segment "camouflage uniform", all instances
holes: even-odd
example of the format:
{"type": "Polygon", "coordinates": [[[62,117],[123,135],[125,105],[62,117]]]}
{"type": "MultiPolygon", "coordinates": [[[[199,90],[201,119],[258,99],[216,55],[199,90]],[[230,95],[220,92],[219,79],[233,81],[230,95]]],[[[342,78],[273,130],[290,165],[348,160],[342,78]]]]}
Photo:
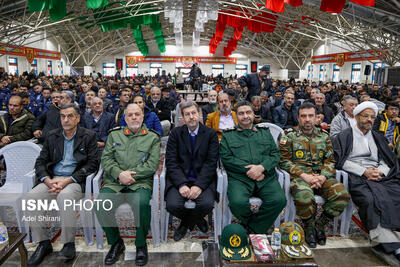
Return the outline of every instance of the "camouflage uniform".
{"type": "Polygon", "coordinates": [[[335,178],[334,159],[334,155],[330,138],[328,133],[321,129],[314,127],[312,134],[310,135],[303,134],[298,126],[292,129],[288,129],[280,139],[279,146],[281,153],[280,168],[288,172],[291,178],[290,191],[293,197],[296,208],[296,213],[301,219],[305,220],[315,217],[316,205],[314,192],[325,199],[324,212],[332,218],[340,215],[347,205],[350,197],[343,184],[339,183],[335,178]],[[314,173],[326,176],[326,180],[323,184],[321,188],[315,190],[299,176],[303,173],[309,174],[314,173]]]}

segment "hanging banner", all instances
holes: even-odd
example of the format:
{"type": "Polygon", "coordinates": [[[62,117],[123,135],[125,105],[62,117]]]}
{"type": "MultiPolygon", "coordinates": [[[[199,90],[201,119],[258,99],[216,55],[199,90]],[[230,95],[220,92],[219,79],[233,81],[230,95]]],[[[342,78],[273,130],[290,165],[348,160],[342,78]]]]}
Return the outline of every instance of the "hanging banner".
{"type": "Polygon", "coordinates": [[[49,59],[60,60],[61,58],[61,53],[59,52],[46,50],[20,46],[8,45],[0,43],[0,54],[6,54],[11,55],[22,56],[26,57],[27,61],[31,64],[35,58],[45,58],[49,59]]]}
{"type": "Polygon", "coordinates": [[[177,62],[181,63],[185,66],[190,66],[194,63],[201,63],[224,64],[237,64],[237,58],[227,57],[198,57],[178,56],[174,57],[162,56],[145,56],[147,57],[139,56],[126,56],[126,62],[130,67],[134,66],[137,62],[142,62],[159,63],[157,62],[166,63],[177,63],[177,62]]]}
{"type": "Polygon", "coordinates": [[[363,61],[374,60],[380,60],[385,57],[383,53],[381,51],[369,50],[368,51],[364,51],[350,52],[344,53],[330,54],[318,56],[313,56],[311,60],[312,65],[313,64],[324,63],[335,63],[339,65],[339,66],[343,66],[345,62],[363,61]]]}

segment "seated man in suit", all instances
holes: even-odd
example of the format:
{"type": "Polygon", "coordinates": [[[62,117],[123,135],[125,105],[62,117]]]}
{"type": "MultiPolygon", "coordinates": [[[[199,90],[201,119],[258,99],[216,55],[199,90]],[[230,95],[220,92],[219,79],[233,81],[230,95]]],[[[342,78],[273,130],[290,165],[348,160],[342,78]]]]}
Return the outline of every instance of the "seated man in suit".
{"type": "Polygon", "coordinates": [[[142,266],[146,264],[148,260],[148,255],[146,241],[147,234],[150,227],[151,213],[151,207],[149,203],[152,195],[153,179],[153,175],[157,171],[160,161],[160,139],[158,133],[152,130],[148,130],[143,122],[144,118],[144,111],[136,104],[128,104],[125,110],[125,115],[126,127],[118,127],[110,132],[106,145],[102,155],[101,163],[104,170],[104,185],[98,197],[99,200],[111,200],[113,204],[111,210],[100,209],[96,211],[97,217],[107,236],[107,240],[111,247],[105,258],[105,264],[108,265],[114,264],[125,249],[124,242],[120,236],[117,223],[115,217],[115,213],[118,207],[125,202],[129,204],[134,212],[134,216],[136,229],[136,238],[135,242],[136,250],[136,257],[135,261],[136,265],[142,266]]]}
{"type": "Polygon", "coordinates": [[[206,126],[207,126],[217,131],[218,138],[221,139],[222,132],[224,129],[231,128],[238,124],[236,115],[235,111],[231,111],[231,103],[228,94],[224,93],[217,96],[218,106],[219,110],[214,112],[207,115],[206,126]]]}
{"type": "Polygon", "coordinates": [[[362,222],[369,232],[370,238],[374,244],[378,244],[374,249],[381,250],[388,254],[393,254],[400,263],[400,218],[399,214],[400,208],[400,172],[399,163],[393,151],[389,147],[387,138],[378,132],[372,129],[375,120],[378,114],[378,108],[373,102],[367,101],[357,106],[354,110],[353,113],[357,123],[339,133],[333,141],[334,150],[337,161],[336,168],[348,172],[349,180],[349,192],[355,205],[359,208],[359,214],[362,222]]]}
{"type": "Polygon", "coordinates": [[[96,96],[91,102],[91,112],[86,112],[83,116],[82,127],[92,130],[96,132],[97,140],[97,145],[99,149],[99,155],[100,157],[105,145],[109,132],[109,130],[113,128],[115,122],[113,114],[104,111],[103,104],[103,100],[96,96]]]}
{"type": "Polygon", "coordinates": [[[242,224],[247,230],[248,233],[254,233],[265,234],[286,205],[286,200],[285,195],[276,177],[275,167],[279,164],[280,153],[268,128],[260,125],[254,126],[254,112],[250,103],[246,101],[238,102],[236,115],[240,125],[225,130],[222,135],[220,151],[221,159],[228,175],[228,190],[227,194],[229,201],[229,206],[234,216],[240,220],[242,224]],[[254,196],[260,198],[263,202],[257,214],[252,214],[250,207],[249,198],[254,196]]]}
{"type": "MultiPolygon", "coordinates": [[[[26,199],[45,200],[56,199],[60,209],[61,233],[61,242],[65,245],[58,254],[59,259],[72,260],[75,256],[75,237],[76,211],[71,207],[64,206],[65,200],[79,200],[85,191],[86,177],[90,174],[95,172],[99,166],[98,157],[98,150],[96,140],[96,134],[92,131],[78,126],[80,118],[79,111],[79,107],[73,103],[69,103],[60,108],[60,113],[62,128],[56,129],[49,131],[40,154],[35,163],[36,179],[36,186],[27,194],[26,199]]],[[[53,251],[45,223],[39,220],[40,216],[45,216],[45,211],[41,210],[31,211],[29,215],[36,218],[30,224],[34,241],[39,243],[35,251],[28,261],[28,266],[35,266],[41,263],[45,256],[49,254],[53,251]]]]}
{"type": "Polygon", "coordinates": [[[181,219],[181,223],[174,233],[174,240],[178,241],[184,237],[188,229],[193,229],[196,224],[202,232],[208,232],[208,227],[204,217],[212,211],[216,194],[217,176],[216,171],[218,156],[218,138],[216,132],[212,129],[200,123],[200,115],[198,106],[195,102],[189,101],[180,105],[182,115],[185,125],[173,129],[169,137],[166,152],[166,166],[167,170],[166,179],[166,196],[167,210],[173,215],[181,219]],[[191,208],[186,205],[188,201],[196,204],[191,208]]]}

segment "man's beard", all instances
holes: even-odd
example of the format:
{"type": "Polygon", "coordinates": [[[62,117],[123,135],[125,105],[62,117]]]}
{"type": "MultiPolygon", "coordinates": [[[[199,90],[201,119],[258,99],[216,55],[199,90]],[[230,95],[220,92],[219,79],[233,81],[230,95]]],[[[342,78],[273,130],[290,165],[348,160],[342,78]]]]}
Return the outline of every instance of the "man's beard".
{"type": "Polygon", "coordinates": [[[134,125],[128,126],[128,127],[132,132],[136,132],[141,126],[140,124],[136,124],[134,125]]]}
{"type": "Polygon", "coordinates": [[[230,112],[230,108],[228,107],[224,107],[226,108],[221,108],[221,112],[228,113],[230,112]]]}
{"type": "Polygon", "coordinates": [[[215,100],[209,100],[209,103],[212,104],[216,104],[218,102],[215,100]]]}

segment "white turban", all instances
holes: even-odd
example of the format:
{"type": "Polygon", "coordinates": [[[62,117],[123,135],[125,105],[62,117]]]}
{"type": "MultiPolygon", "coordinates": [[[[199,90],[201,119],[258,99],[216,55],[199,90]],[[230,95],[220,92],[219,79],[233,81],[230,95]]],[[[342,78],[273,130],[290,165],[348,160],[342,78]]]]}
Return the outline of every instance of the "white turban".
{"type": "Polygon", "coordinates": [[[378,114],[378,109],[377,105],[370,101],[365,101],[360,104],[354,109],[353,114],[355,116],[365,110],[369,108],[373,110],[375,114],[375,118],[378,114]]]}

